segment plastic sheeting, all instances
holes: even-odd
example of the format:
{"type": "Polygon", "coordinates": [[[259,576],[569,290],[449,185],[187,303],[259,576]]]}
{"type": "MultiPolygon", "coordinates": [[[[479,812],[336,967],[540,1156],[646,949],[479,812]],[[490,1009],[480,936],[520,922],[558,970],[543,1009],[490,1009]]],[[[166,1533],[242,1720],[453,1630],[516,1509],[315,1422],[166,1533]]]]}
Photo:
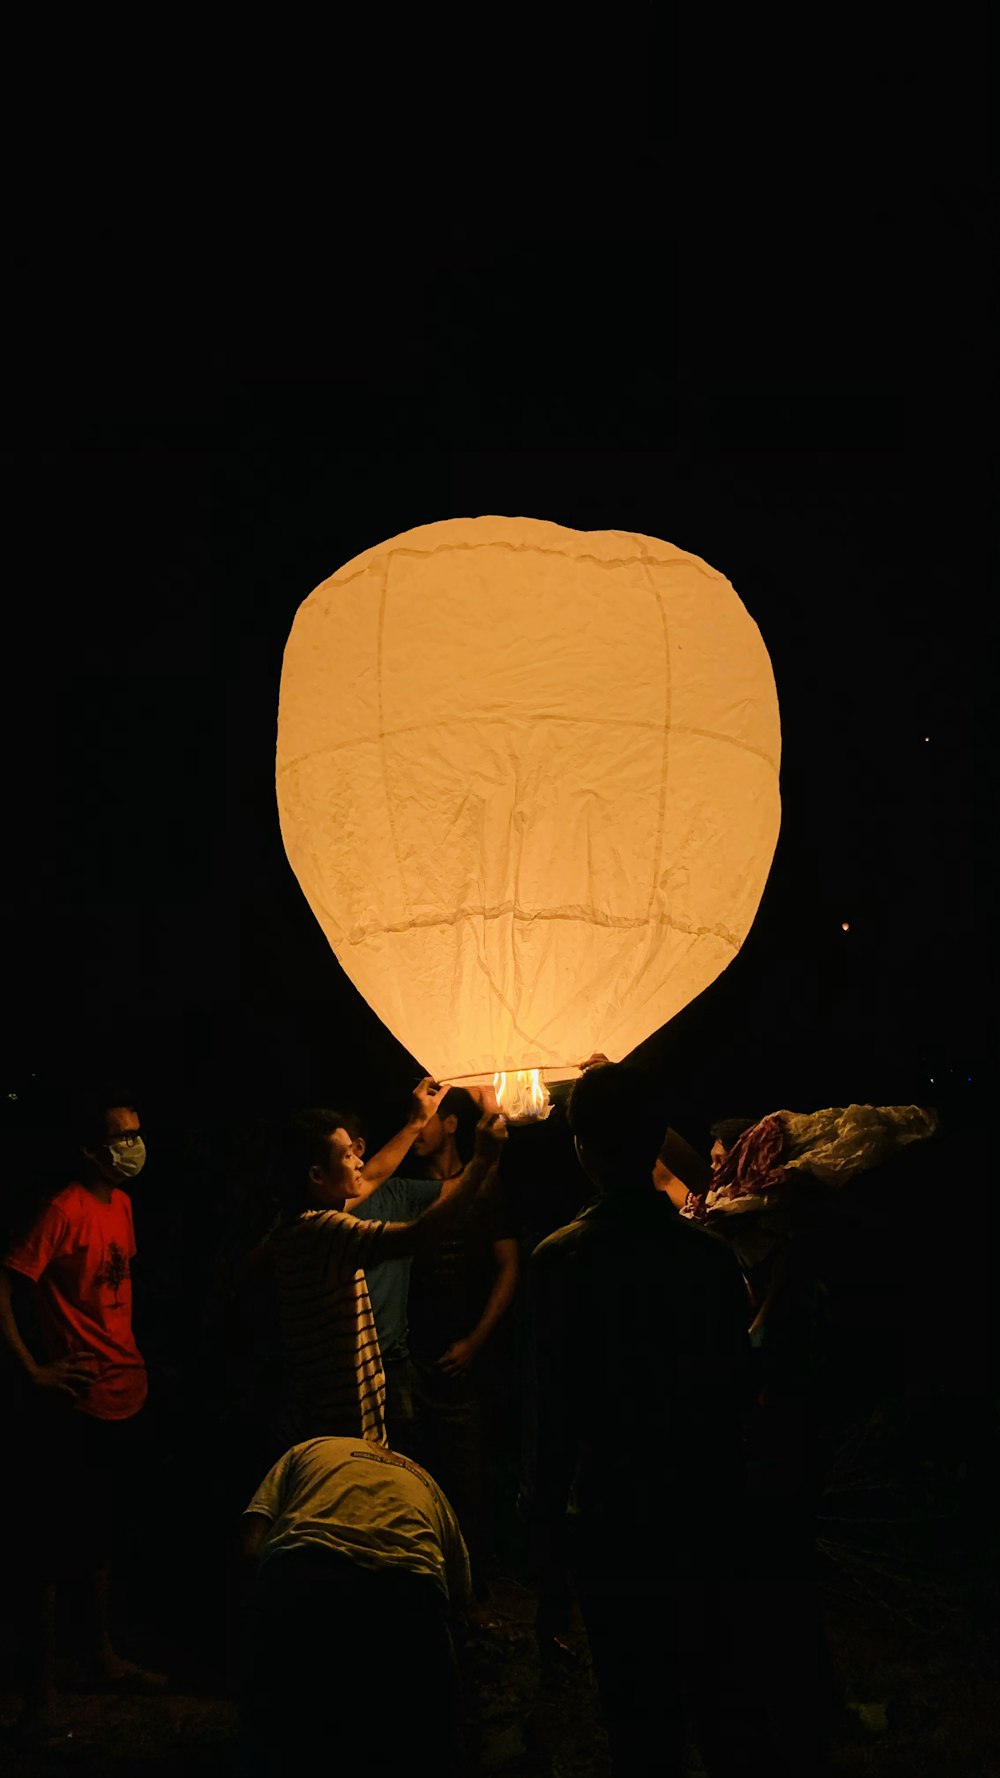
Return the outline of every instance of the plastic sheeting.
{"type": "Polygon", "coordinates": [[[842,1186],[860,1172],[875,1168],[905,1146],[933,1135],[939,1126],[936,1112],[915,1105],[883,1106],[853,1104],[846,1107],[831,1107],[805,1115],[783,1110],[775,1114],[784,1125],[785,1139],[782,1161],[785,1168],[806,1170],[827,1185],[842,1186]]]}
{"type": "Polygon", "coordinates": [[[428,1072],[441,1079],[492,1079],[495,1071],[541,1067],[549,1079],[565,1078],[593,1050],[624,1056],[704,990],[734,957],[752,924],[769,870],[779,826],[779,718],[773,675],[761,635],[729,582],[702,560],[657,539],[621,532],[577,532],[538,519],[483,517],[425,525],[358,555],[308,596],[296,615],[284,655],[278,719],[277,793],[282,835],[291,866],[341,965],[379,1017],[428,1072]]]}

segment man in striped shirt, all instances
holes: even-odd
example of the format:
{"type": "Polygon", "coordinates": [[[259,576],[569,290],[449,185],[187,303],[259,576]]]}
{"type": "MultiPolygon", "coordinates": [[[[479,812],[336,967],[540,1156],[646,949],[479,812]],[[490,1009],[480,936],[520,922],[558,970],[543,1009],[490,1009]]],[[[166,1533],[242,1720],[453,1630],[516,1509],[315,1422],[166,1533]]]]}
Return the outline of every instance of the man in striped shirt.
{"type": "Polygon", "coordinates": [[[460,1224],[464,1213],[491,1185],[491,1167],[507,1134],[503,1116],[488,1113],[478,1123],[474,1154],[452,1194],[430,1205],[413,1223],[362,1221],[344,1211],[347,1200],[358,1196],[362,1163],[341,1112],[323,1109],[298,1113],[290,1132],[286,1161],[290,1190],[288,1214],[271,1239],[287,1380],[285,1417],[279,1431],[286,1444],[324,1435],[363,1436],[385,1444],[384,1373],[364,1268],[386,1259],[411,1257],[430,1248],[460,1224]]]}

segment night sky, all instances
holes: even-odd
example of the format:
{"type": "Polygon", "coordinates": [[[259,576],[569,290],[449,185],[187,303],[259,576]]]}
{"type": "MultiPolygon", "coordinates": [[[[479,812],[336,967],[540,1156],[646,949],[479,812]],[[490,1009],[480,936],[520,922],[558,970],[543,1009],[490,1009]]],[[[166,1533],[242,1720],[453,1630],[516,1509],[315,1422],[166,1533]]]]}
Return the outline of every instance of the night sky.
{"type": "MultiPolygon", "coordinates": [[[[994,1515],[996,1422],[988,1324],[996,1285],[991,1114],[995,1083],[995,285],[984,31],[970,14],[806,12],[638,8],[637,22],[554,15],[555,53],[539,44],[547,19],[478,18],[436,58],[431,14],[414,15],[397,96],[385,50],[410,21],[398,12],[364,53],[346,46],[345,24],[243,20],[214,60],[211,24],[102,34],[90,17],[8,57],[1,430],[4,485],[2,1137],[1,1233],[72,1165],[48,1133],[80,1083],[118,1081],[141,1112],[150,1161],[136,1192],[138,1341],[156,1379],[181,1378],[175,1449],[216,1503],[184,1518],[176,1572],[200,1589],[248,1492],[230,1486],[229,1403],[219,1398],[220,1257],[248,1251],[273,1217],[265,1144],[289,1107],[320,1103],[361,1110],[376,1141],[398,1128],[421,1072],[344,977],[285,860],[273,777],[281,655],[297,607],[356,554],[425,522],[491,513],[648,534],[700,556],[728,578],[759,627],[774,669],[782,723],[782,833],[755,925],[729,970],[635,1054],[659,1081],[672,1125],[707,1155],[710,1120],[862,1102],[941,1105],[947,1140],[918,1145],[825,1203],[822,1237],[844,1421],[883,1401],[917,1399],[909,1465],[921,1500],[927,1449],[972,1477],[957,1512],[978,1573],[994,1515]]],[[[528,1243],[575,1212],[586,1190],[560,1120],[513,1134],[504,1160],[528,1243]]],[[[178,1599],[178,1644],[223,1645],[210,1605],[191,1619],[189,1587],[178,1599]]],[[[445,675],[426,687],[430,707],[449,698],[445,675]]],[[[960,1658],[947,1630],[934,1657],[960,1658]]]]}
{"type": "MultiPolygon", "coordinates": [[[[452,240],[407,260],[404,280],[311,299],[299,325],[234,314],[190,342],[124,302],[96,344],[83,323],[34,333],[11,378],[5,471],[10,512],[7,617],[6,1093],[91,1070],[122,1075],[166,1117],[185,1099],[198,1118],[311,1100],[357,1103],[388,1124],[420,1071],[359,998],[329,951],[284,858],[273,791],[276,712],[282,649],[298,603],[349,558],[413,525],[490,512],[647,533],[702,556],[730,579],[762,631],[776,677],[783,727],[782,834],[757,923],[730,970],[640,1052],[669,1089],[679,1128],[700,1143],[709,1117],[860,1101],[974,1102],[990,1040],[987,739],[988,459],[979,445],[985,293],[974,195],[941,191],[933,253],[922,266],[903,214],[852,241],[848,213],[812,231],[777,229],[750,250],[718,235],[694,276],[681,253],[640,277],[627,239],[452,240]]],[[[430,703],[448,699],[445,679],[426,688],[430,703]]]]}

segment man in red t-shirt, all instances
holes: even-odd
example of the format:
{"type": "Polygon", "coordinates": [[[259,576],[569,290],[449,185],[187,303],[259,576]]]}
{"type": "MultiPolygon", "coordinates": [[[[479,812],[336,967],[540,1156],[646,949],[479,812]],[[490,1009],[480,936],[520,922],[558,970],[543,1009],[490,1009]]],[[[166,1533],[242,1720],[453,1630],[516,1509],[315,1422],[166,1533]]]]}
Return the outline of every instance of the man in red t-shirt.
{"type": "Polygon", "coordinates": [[[137,1176],[146,1158],[138,1113],[129,1105],[104,1100],[82,1117],[78,1135],[81,1164],[79,1177],[59,1191],[38,1215],[27,1233],[4,1253],[0,1273],[0,1336],[29,1381],[27,1451],[28,1506],[34,1534],[28,1554],[37,1616],[33,1666],[29,1679],[26,1722],[44,1724],[52,1709],[56,1582],[74,1572],[87,1578],[93,1588],[96,1677],[103,1682],[143,1686],[163,1684],[162,1676],[146,1674],[116,1654],[110,1638],[109,1605],[113,1516],[134,1444],[134,1422],[148,1394],[146,1369],[131,1328],[131,1261],[136,1253],[131,1202],[121,1184],[137,1176]],[[34,1287],[42,1358],[36,1357],[22,1338],[12,1304],[13,1273],[34,1287]]]}

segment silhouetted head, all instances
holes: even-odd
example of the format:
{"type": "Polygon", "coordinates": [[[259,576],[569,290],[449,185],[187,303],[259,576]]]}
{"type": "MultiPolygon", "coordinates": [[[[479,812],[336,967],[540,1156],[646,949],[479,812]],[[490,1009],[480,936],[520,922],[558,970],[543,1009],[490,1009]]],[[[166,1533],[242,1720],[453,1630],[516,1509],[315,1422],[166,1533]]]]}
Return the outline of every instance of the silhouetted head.
{"type": "Polygon", "coordinates": [[[459,1159],[464,1166],[472,1157],[480,1111],[470,1094],[463,1087],[451,1087],[440,1099],[436,1110],[422,1128],[412,1144],[412,1154],[430,1162],[447,1146],[449,1139],[453,1139],[459,1159]]]}
{"type": "Polygon", "coordinates": [[[580,1163],[590,1179],[604,1194],[644,1193],[653,1191],[652,1171],[670,1121],[658,1084],[641,1070],[629,1064],[608,1063],[588,1069],[573,1086],[566,1114],[580,1163]]]}
{"type": "Polygon", "coordinates": [[[717,1121],[709,1127],[709,1134],[712,1138],[712,1146],[710,1152],[710,1160],[713,1172],[717,1173],[740,1136],[754,1125],[758,1119],[734,1117],[717,1121]]]}

